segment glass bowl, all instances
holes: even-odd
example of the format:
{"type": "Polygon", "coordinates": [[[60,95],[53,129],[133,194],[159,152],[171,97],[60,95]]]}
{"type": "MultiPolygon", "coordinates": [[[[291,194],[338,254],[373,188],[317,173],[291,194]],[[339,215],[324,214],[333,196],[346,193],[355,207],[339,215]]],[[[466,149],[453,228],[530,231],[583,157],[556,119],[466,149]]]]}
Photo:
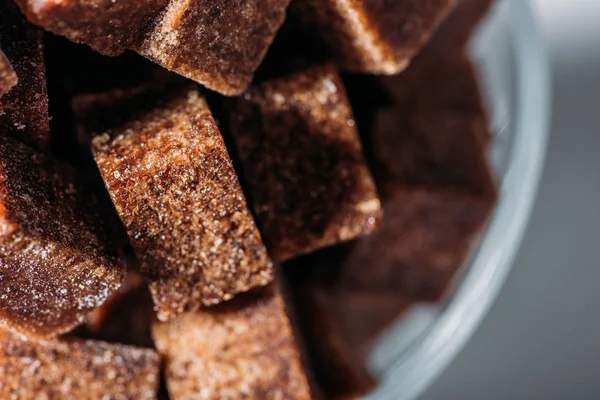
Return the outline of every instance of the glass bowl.
{"type": "Polygon", "coordinates": [[[478,246],[456,277],[442,305],[415,306],[389,329],[376,344],[369,359],[369,370],[380,379],[380,386],[366,398],[372,400],[414,399],[445,369],[467,341],[489,309],[511,267],[528,221],[543,166],[550,115],[550,83],[549,64],[541,34],[535,19],[531,3],[524,0],[500,0],[471,41],[470,48],[472,59],[476,63],[487,106],[490,123],[494,138],[488,155],[499,187],[499,201],[478,246]]]}

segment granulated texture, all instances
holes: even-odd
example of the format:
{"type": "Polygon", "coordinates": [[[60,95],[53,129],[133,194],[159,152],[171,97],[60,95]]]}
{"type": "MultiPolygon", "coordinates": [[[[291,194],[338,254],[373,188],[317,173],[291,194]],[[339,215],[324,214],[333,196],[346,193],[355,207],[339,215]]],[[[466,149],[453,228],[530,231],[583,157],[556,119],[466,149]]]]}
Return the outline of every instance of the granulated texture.
{"type": "Polygon", "coordinates": [[[174,400],[227,399],[270,399],[307,400],[311,398],[310,390],[282,297],[276,288],[271,286],[256,293],[246,294],[232,301],[204,311],[187,314],[167,323],[154,324],[153,332],[158,350],[166,363],[165,369],[170,398],[174,400]]]}
{"type": "Polygon", "coordinates": [[[456,0],[394,0],[390,1],[374,0],[303,0],[294,2],[293,6],[309,31],[316,31],[328,46],[330,51],[341,66],[351,71],[395,75],[407,66],[414,55],[419,51],[452,8],[456,0]]]}
{"type": "Polygon", "coordinates": [[[47,151],[49,144],[49,132],[48,101],[43,52],[42,33],[28,23],[19,11],[13,1],[4,0],[0,5],[0,48],[12,66],[18,78],[18,82],[11,91],[0,98],[0,134],[11,136],[27,144],[40,150],[47,151]]]}
{"type": "Polygon", "coordinates": [[[83,43],[104,54],[113,56],[122,53],[128,48],[140,42],[145,31],[149,29],[150,25],[167,2],[167,0],[126,1],[122,0],[16,0],[23,12],[31,22],[44,28],[49,31],[67,38],[77,43],[83,43]]]}
{"type": "Polygon", "coordinates": [[[117,399],[122,400],[155,400],[158,387],[160,361],[156,351],[89,340],[85,341],[69,339],[34,342],[5,331],[0,331],[0,398],[10,400],[38,400],[42,399],[83,400],[117,399]]]}
{"type": "Polygon", "coordinates": [[[0,97],[7,93],[11,88],[17,84],[18,80],[17,76],[9,62],[4,54],[0,49],[0,97]]]}
{"type": "Polygon", "coordinates": [[[134,50],[163,66],[222,94],[229,95],[237,95],[246,90],[276,33],[284,21],[286,9],[290,0],[171,0],[166,8],[158,18],[154,27],[146,36],[141,46],[134,50]]]}
{"type": "Polygon", "coordinates": [[[103,303],[120,285],[124,277],[124,267],[117,251],[111,242],[113,235],[105,223],[107,219],[96,200],[83,187],[71,169],[51,162],[39,153],[7,137],[0,138],[0,326],[32,336],[51,336],[68,331],[83,320],[89,311],[103,303]]]}
{"type": "Polygon", "coordinates": [[[279,80],[266,82],[254,88],[238,99],[231,120],[231,127],[243,168],[245,181],[249,184],[252,205],[267,246],[274,259],[282,260],[372,232],[381,218],[381,207],[372,178],[365,162],[352,113],[341,81],[335,68],[330,65],[310,69],[279,80]]]}
{"type": "Polygon", "coordinates": [[[99,93],[86,93],[75,95],[71,99],[74,121],[75,119],[75,131],[78,144],[87,149],[91,143],[93,133],[102,132],[112,127],[127,123],[138,110],[145,107],[139,105],[140,98],[151,92],[150,100],[155,101],[157,96],[153,92],[153,86],[150,82],[129,88],[121,89],[121,88],[99,93]]]}
{"type": "Polygon", "coordinates": [[[356,242],[345,257],[342,281],[346,287],[359,289],[365,286],[382,290],[399,291],[408,295],[435,297],[439,296],[468,255],[495,204],[496,193],[480,140],[479,121],[459,115],[439,113],[403,114],[402,109],[393,109],[381,114],[371,134],[373,149],[379,162],[377,175],[382,189],[383,206],[386,217],[377,232],[356,242]]]}
{"type": "MultiPolygon", "coordinates": [[[[114,58],[108,58],[120,62],[114,63],[105,63],[104,68],[109,70],[111,74],[116,74],[120,68],[133,64],[135,72],[134,76],[121,75],[116,81],[108,79],[104,82],[96,82],[94,87],[82,88],[83,82],[91,80],[84,74],[71,84],[75,92],[71,98],[71,104],[73,113],[79,134],[85,134],[84,129],[88,130],[87,134],[104,131],[113,127],[125,124],[137,115],[141,115],[151,110],[163,98],[167,98],[179,88],[192,87],[187,79],[166,70],[136,55],[137,59],[127,59],[129,54],[114,58]]],[[[90,68],[86,62],[82,67],[90,68]]],[[[84,141],[89,144],[90,137],[84,141]]],[[[103,59],[107,57],[98,56],[103,59]]]]}
{"type": "MultiPolygon", "coordinates": [[[[95,131],[99,134],[93,141],[93,152],[108,191],[127,231],[134,251],[142,263],[141,270],[151,281],[150,288],[161,319],[168,319],[180,313],[219,303],[254,287],[266,285],[273,279],[273,267],[248,208],[222,138],[205,101],[195,89],[187,89],[170,96],[162,95],[149,102],[153,108],[132,116],[131,121],[103,131],[95,131]]],[[[142,103],[153,97],[143,95],[142,103]]],[[[110,119],[110,114],[106,114],[105,125],[110,119]]]]}
{"type": "Polygon", "coordinates": [[[154,0],[137,2],[108,0],[17,0],[22,10],[32,22],[78,43],[84,43],[105,55],[117,55],[128,49],[134,50],[164,67],[225,95],[237,95],[246,90],[275,35],[285,19],[285,12],[290,0],[154,0]]]}

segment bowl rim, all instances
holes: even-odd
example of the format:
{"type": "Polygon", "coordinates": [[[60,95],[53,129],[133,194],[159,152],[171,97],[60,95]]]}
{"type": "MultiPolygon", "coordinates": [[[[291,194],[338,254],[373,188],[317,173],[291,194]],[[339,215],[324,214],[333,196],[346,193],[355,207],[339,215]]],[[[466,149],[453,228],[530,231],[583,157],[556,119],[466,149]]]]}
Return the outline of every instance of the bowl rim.
{"type": "Polygon", "coordinates": [[[549,57],[540,27],[530,0],[506,0],[497,6],[506,6],[512,50],[515,62],[516,95],[515,136],[509,168],[501,183],[499,201],[474,261],[435,322],[420,336],[418,342],[408,348],[382,375],[380,385],[368,398],[381,400],[414,399],[422,393],[448,366],[466,344],[489,310],[500,290],[512,266],[525,232],[536,196],[544,165],[551,117],[551,78],[549,57]]]}

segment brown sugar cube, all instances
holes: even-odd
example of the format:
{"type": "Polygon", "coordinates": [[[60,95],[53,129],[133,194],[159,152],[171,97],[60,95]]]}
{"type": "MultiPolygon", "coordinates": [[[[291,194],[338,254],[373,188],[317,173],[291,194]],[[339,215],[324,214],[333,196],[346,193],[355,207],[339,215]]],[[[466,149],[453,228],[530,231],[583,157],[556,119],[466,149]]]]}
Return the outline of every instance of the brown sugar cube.
{"type": "MultiPolygon", "coordinates": [[[[144,94],[140,102],[152,107],[137,114],[132,114],[131,121],[95,132],[101,134],[93,139],[93,153],[107,189],[127,232],[136,255],[141,262],[141,270],[151,281],[150,288],[161,319],[168,319],[182,312],[216,304],[254,287],[267,285],[273,278],[273,267],[252,216],[248,208],[223,140],[205,101],[196,89],[189,88],[167,95],[152,96],[144,94]]],[[[110,112],[105,117],[110,120],[110,112]]]]}
{"type": "MultiPolygon", "coordinates": [[[[409,67],[401,74],[391,77],[382,78],[382,82],[394,99],[398,107],[419,112],[426,110],[433,112],[448,112],[457,113],[479,119],[481,126],[487,125],[486,112],[480,90],[476,70],[466,51],[467,42],[475,28],[488,11],[493,1],[489,0],[459,0],[456,8],[441,26],[421,53],[416,56],[409,67]]],[[[489,132],[485,129],[480,129],[484,143],[489,142],[489,132]]]]}
{"type": "Polygon", "coordinates": [[[393,109],[381,113],[372,133],[372,146],[379,163],[385,219],[377,232],[356,242],[346,257],[341,279],[348,288],[369,287],[402,292],[409,295],[437,297],[444,291],[457,270],[466,259],[495,204],[496,194],[493,180],[481,145],[478,121],[458,115],[441,113],[403,114],[401,110],[393,109]]]}
{"type": "Polygon", "coordinates": [[[16,0],[23,12],[30,21],[58,35],[64,36],[77,43],[83,43],[104,54],[115,56],[142,40],[142,36],[158,15],[159,11],[166,5],[167,0],[123,1],[106,0],[16,0]]]}
{"type": "Polygon", "coordinates": [[[140,1],[88,0],[16,0],[30,21],[78,43],[85,43],[103,54],[116,55],[130,48],[164,67],[225,95],[237,95],[246,90],[275,35],[285,19],[286,10],[290,0],[160,0],[140,1]]]}
{"type": "Polygon", "coordinates": [[[407,109],[411,109],[421,113],[427,110],[431,112],[449,112],[463,115],[467,117],[475,117],[480,119],[482,123],[486,124],[486,112],[481,94],[477,75],[474,65],[467,56],[457,56],[456,58],[440,60],[437,56],[427,60],[418,60],[403,73],[393,77],[382,78],[383,84],[390,93],[397,105],[407,109]]]}
{"type": "MultiPolygon", "coordinates": [[[[391,324],[417,302],[431,300],[407,295],[399,291],[384,291],[377,287],[362,286],[346,287],[342,279],[345,269],[345,260],[354,244],[347,243],[301,257],[284,264],[284,269],[288,290],[290,303],[295,313],[298,329],[305,339],[305,344],[309,358],[319,386],[328,398],[342,399],[357,398],[366,394],[376,385],[376,380],[365,367],[368,354],[376,340],[391,324]]],[[[368,274],[368,265],[363,271],[368,274]]]]}
{"type": "Polygon", "coordinates": [[[68,331],[82,321],[89,311],[103,303],[120,285],[124,277],[124,268],[119,254],[111,242],[112,233],[105,223],[107,219],[95,198],[86,191],[77,176],[67,167],[52,162],[41,154],[10,138],[0,136],[0,326],[30,336],[51,336],[68,331]]]}
{"type": "Polygon", "coordinates": [[[495,202],[496,194],[479,139],[481,126],[477,121],[457,114],[429,113],[413,114],[410,110],[395,108],[381,113],[370,136],[376,161],[385,218],[378,230],[371,235],[294,260],[285,267],[301,331],[307,339],[309,351],[320,385],[331,398],[343,398],[361,396],[373,387],[373,379],[362,366],[374,342],[391,324],[415,303],[439,301],[474,244],[495,202]]]}
{"type": "Polygon", "coordinates": [[[196,0],[188,1],[172,0],[158,18],[155,27],[146,35],[142,44],[134,50],[172,71],[176,72],[222,94],[229,95],[237,95],[246,90],[253,76],[285,18],[285,12],[290,0],[227,0],[223,1],[205,0],[196,0]]]}
{"type": "Polygon", "coordinates": [[[315,30],[328,47],[334,58],[342,67],[351,71],[391,75],[402,71],[409,63],[412,58],[422,47],[453,7],[455,0],[394,0],[390,1],[372,0],[305,0],[293,2],[293,7],[309,30],[315,30]]]}
{"type": "Polygon", "coordinates": [[[360,291],[332,292],[328,289],[315,287],[297,291],[296,303],[299,307],[296,312],[301,315],[301,331],[309,344],[311,365],[317,377],[318,385],[328,398],[339,399],[361,398],[376,387],[377,381],[366,368],[367,358],[376,341],[392,323],[402,316],[417,301],[397,293],[369,291],[360,291]]]}
{"type": "Polygon", "coordinates": [[[0,49],[0,98],[5,94],[13,87],[17,84],[18,80],[17,76],[9,62],[4,54],[0,49]]]}
{"type": "Polygon", "coordinates": [[[31,400],[50,399],[79,400],[118,399],[129,400],[155,400],[159,378],[159,358],[154,350],[138,348],[89,340],[85,341],[72,339],[41,341],[32,341],[5,331],[0,331],[0,375],[2,379],[0,386],[0,398],[5,399],[31,400]]]}
{"type": "Polygon", "coordinates": [[[243,295],[230,302],[199,312],[184,314],[166,323],[156,323],[153,328],[153,334],[159,354],[164,358],[167,384],[171,400],[220,399],[312,399],[308,379],[303,369],[301,357],[281,294],[275,287],[271,286],[263,290],[243,295]]]}
{"type": "MultiPolygon", "coordinates": [[[[304,340],[308,357],[316,378],[316,383],[327,398],[336,399],[344,399],[359,398],[372,390],[376,385],[376,381],[366,369],[358,351],[356,351],[339,322],[340,311],[331,293],[325,288],[311,285],[297,286],[291,290],[298,329],[304,340]]],[[[294,286],[294,282],[289,285],[294,286]]]]}
{"type": "Polygon", "coordinates": [[[269,81],[255,87],[238,99],[231,118],[231,128],[242,164],[245,179],[249,186],[251,201],[266,244],[274,259],[282,260],[372,232],[381,218],[381,208],[375,186],[364,159],[354,120],[343,85],[335,68],[330,65],[312,68],[279,80],[269,81]]]}
{"type": "Polygon", "coordinates": [[[3,1],[0,7],[0,48],[16,74],[19,82],[10,91],[0,98],[0,134],[11,136],[23,142],[40,150],[47,150],[49,146],[49,130],[48,101],[42,38],[42,33],[28,23],[22,15],[13,1],[3,1]]]}
{"type": "Polygon", "coordinates": [[[422,113],[426,111],[434,114],[438,112],[458,114],[472,120],[479,126],[476,130],[480,135],[480,139],[483,145],[490,143],[491,134],[487,127],[487,113],[481,93],[477,75],[474,65],[466,55],[452,58],[440,58],[434,56],[417,60],[402,74],[392,77],[382,78],[383,84],[391,94],[397,107],[401,107],[407,110],[412,110],[416,113],[422,113]]]}

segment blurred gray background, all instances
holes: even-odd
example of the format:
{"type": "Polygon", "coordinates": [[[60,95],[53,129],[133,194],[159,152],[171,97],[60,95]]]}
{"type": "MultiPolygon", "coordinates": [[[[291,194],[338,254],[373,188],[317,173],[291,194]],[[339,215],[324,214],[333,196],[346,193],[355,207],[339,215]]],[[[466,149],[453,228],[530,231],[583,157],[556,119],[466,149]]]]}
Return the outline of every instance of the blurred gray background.
{"type": "Polygon", "coordinates": [[[437,399],[600,399],[600,262],[598,258],[600,247],[600,0],[532,0],[543,29],[551,62],[553,81],[553,115],[550,141],[545,168],[537,200],[525,238],[512,271],[491,311],[465,348],[450,366],[422,396],[422,400],[437,399]]]}

